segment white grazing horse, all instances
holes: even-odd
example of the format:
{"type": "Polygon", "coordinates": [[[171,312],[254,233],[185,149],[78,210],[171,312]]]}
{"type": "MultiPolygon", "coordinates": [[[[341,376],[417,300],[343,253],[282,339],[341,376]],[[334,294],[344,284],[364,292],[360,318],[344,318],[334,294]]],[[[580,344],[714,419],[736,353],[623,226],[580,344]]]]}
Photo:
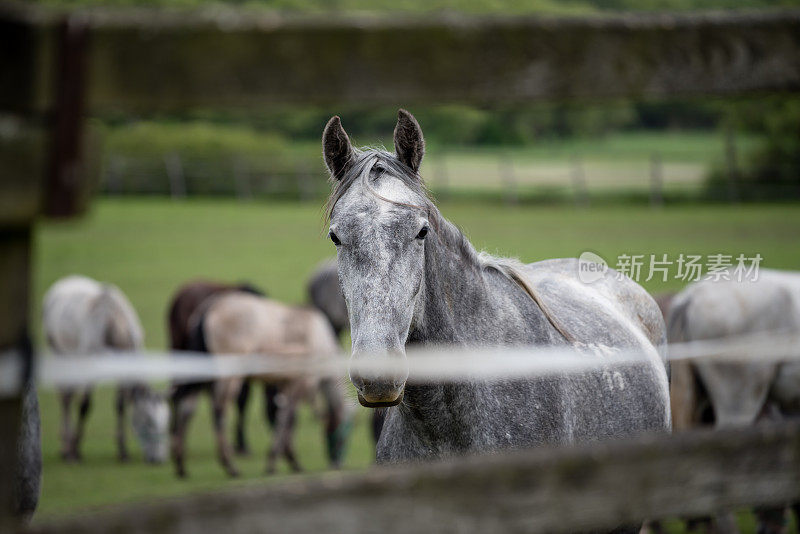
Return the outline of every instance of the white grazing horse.
{"type": "MultiPolygon", "coordinates": [[[[143,348],[143,330],[135,310],[123,293],[115,286],[81,276],[68,276],[54,283],[45,295],[43,310],[43,325],[48,345],[56,355],[76,354],[81,355],[125,351],[125,357],[131,357],[128,352],[143,348]]],[[[124,462],[128,457],[124,422],[126,406],[132,404],[132,427],[142,447],[145,459],[153,463],[163,462],[167,457],[169,412],[167,402],[144,383],[119,385],[116,401],[117,425],[116,433],[119,459],[124,462]]],[[[80,460],[80,447],[86,418],[90,408],[91,388],[80,390],[65,388],[60,391],[62,411],[62,457],[66,460],[80,460]],[[71,413],[72,400],[80,396],[77,424],[73,427],[71,413]]]]}

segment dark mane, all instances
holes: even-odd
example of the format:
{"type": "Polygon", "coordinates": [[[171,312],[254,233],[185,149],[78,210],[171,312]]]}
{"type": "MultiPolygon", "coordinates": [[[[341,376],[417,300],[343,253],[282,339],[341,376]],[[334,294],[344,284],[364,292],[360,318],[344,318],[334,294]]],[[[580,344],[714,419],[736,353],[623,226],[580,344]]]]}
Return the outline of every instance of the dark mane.
{"type": "Polygon", "coordinates": [[[398,160],[395,155],[383,149],[372,148],[352,149],[355,162],[345,175],[339,180],[331,178],[333,185],[333,190],[326,203],[325,210],[325,222],[329,223],[335,206],[342,197],[357,180],[362,180],[367,190],[383,201],[420,210],[424,212],[443,245],[457,253],[471,264],[480,267],[486,266],[469,241],[455,225],[443,217],[435,205],[430,193],[420,175],[398,160]],[[423,200],[422,205],[412,205],[391,200],[379,195],[370,185],[370,177],[375,167],[381,167],[400,180],[423,200]]]}

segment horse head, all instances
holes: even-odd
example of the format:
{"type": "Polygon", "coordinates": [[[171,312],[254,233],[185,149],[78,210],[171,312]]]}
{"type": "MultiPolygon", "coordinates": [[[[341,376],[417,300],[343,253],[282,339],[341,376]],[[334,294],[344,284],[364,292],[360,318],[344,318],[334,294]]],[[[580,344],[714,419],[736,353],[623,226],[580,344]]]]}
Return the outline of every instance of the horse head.
{"type": "Polygon", "coordinates": [[[162,395],[140,386],[134,393],[132,415],[132,426],[135,434],[142,448],[145,460],[150,463],[162,463],[167,459],[168,449],[169,408],[166,400],[162,395]]]}
{"type": "Polygon", "coordinates": [[[350,376],[362,405],[369,407],[381,407],[399,404],[402,400],[408,372],[405,356],[405,345],[416,318],[423,312],[424,296],[425,242],[431,227],[428,219],[431,208],[419,170],[424,151],[422,131],[412,115],[401,109],[394,135],[395,153],[374,149],[359,150],[353,147],[338,117],[333,117],[326,126],[323,136],[324,159],[333,179],[334,189],[327,206],[330,223],[329,237],[336,246],[338,270],[351,324],[352,350],[350,376]]]}

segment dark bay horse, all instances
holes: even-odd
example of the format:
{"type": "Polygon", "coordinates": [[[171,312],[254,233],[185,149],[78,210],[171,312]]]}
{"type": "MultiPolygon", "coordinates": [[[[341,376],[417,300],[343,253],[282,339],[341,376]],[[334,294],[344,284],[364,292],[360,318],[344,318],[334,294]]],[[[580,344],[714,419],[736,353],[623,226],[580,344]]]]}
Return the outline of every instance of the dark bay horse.
{"type": "Polygon", "coordinates": [[[586,285],[579,280],[577,259],[550,260],[526,265],[516,261],[479,254],[456,227],[444,218],[428,196],[418,170],[425,150],[422,132],[414,117],[401,109],[394,135],[395,154],[374,148],[354,149],[337,116],[329,121],[323,135],[324,158],[334,185],[328,204],[330,238],[336,246],[339,276],[348,308],[352,337],[351,380],[364,407],[390,407],[377,448],[378,461],[385,463],[548,444],[562,444],[626,437],[643,432],[668,432],[670,428],[669,392],[665,362],[665,325],[655,301],[637,283],[609,269],[601,279],[586,285]],[[597,360],[597,370],[505,381],[484,381],[426,384],[408,382],[402,367],[407,343],[461,345],[574,346],[597,360]],[[396,372],[371,373],[360,370],[360,361],[399,361],[396,372]],[[639,359],[624,365],[604,364],[604,354],[635,350],[639,359]]]}

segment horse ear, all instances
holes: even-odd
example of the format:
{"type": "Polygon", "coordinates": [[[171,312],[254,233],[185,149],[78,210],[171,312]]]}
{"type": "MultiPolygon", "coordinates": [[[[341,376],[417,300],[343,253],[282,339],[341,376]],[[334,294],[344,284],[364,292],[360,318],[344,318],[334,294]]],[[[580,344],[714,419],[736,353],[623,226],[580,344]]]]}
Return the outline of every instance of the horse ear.
{"type": "Polygon", "coordinates": [[[394,131],[394,138],[395,150],[399,160],[411,168],[414,172],[418,172],[425,150],[425,144],[421,128],[415,118],[407,110],[401,109],[398,112],[398,121],[394,131]]]}
{"type": "Polygon", "coordinates": [[[343,127],[339,116],[334,116],[328,122],[324,130],[322,140],[324,160],[327,167],[332,176],[336,180],[340,180],[352,166],[353,162],[353,149],[349,138],[343,127]]]}

